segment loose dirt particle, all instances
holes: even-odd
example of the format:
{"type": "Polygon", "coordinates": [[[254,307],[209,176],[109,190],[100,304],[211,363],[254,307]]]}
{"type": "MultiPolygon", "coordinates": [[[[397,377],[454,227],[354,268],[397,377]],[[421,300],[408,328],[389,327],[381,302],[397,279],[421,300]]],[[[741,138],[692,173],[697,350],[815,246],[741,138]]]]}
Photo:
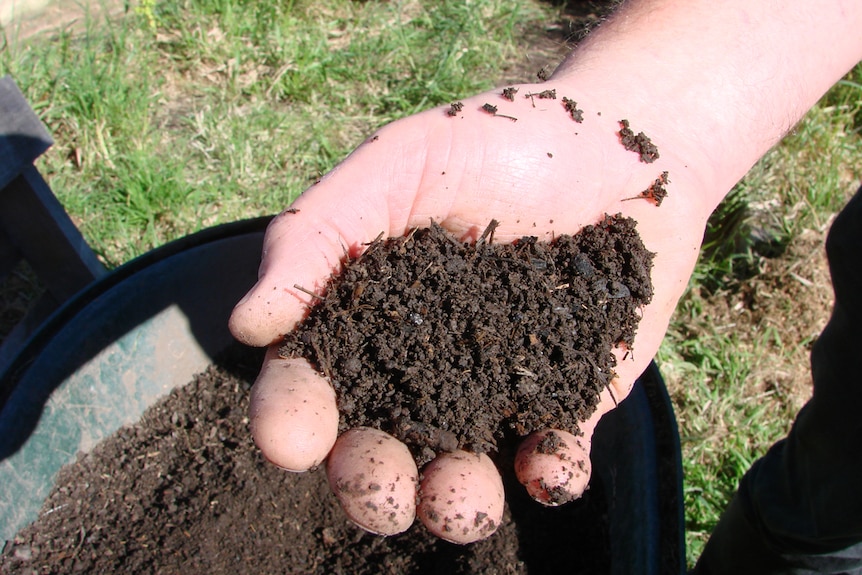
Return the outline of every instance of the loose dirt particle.
{"type": "Polygon", "coordinates": [[[497,117],[501,117],[509,119],[513,121],[518,121],[515,117],[498,113],[498,107],[489,103],[485,103],[482,107],[482,110],[492,115],[497,117]]]}
{"type": "Polygon", "coordinates": [[[555,454],[558,450],[567,448],[566,444],[558,434],[553,432],[549,432],[544,437],[536,446],[536,452],[543,454],[555,454]]]}
{"type": "Polygon", "coordinates": [[[574,121],[578,123],[582,123],[584,119],[583,110],[577,108],[577,102],[566,97],[563,97],[562,100],[564,107],[574,121]]]}
{"type": "Polygon", "coordinates": [[[447,115],[453,117],[463,110],[463,103],[459,101],[460,102],[455,102],[451,103],[449,108],[447,111],[447,115]]]}
{"type": "Polygon", "coordinates": [[[643,247],[632,219],[609,216],[574,236],[562,235],[549,244],[528,236],[511,245],[460,242],[437,225],[371,244],[361,257],[346,264],[342,273],[333,278],[322,301],[312,309],[307,319],[286,338],[280,352],[283,357],[304,356],[331,378],[338,397],[342,429],[363,426],[380,428],[407,443],[420,464],[453,445],[475,452],[497,451],[499,442],[552,426],[578,435],[578,423],[591,415],[613,374],[615,359],[610,350],[618,343],[632,344],[641,307],[650,301],[652,254],[643,247]]]}
{"type": "Polygon", "coordinates": [[[658,149],[644,133],[640,132],[635,135],[629,124],[628,120],[623,119],[619,121],[621,128],[619,135],[622,143],[626,150],[638,152],[641,162],[647,163],[651,163],[659,158],[659,154],[658,149]]]}
{"type": "Polygon", "coordinates": [[[529,93],[524,96],[530,99],[535,108],[535,98],[542,99],[556,99],[556,89],[550,89],[539,92],[529,93]]]}
{"type": "Polygon", "coordinates": [[[503,89],[502,94],[504,98],[510,101],[514,101],[515,94],[518,92],[518,88],[514,87],[508,87],[503,89]]]}
{"type": "Polygon", "coordinates": [[[623,199],[623,201],[627,201],[635,199],[646,199],[652,201],[657,207],[661,205],[662,201],[666,198],[668,194],[665,186],[669,183],[668,172],[664,171],[647,189],[643,191],[636,197],[623,199]]]}

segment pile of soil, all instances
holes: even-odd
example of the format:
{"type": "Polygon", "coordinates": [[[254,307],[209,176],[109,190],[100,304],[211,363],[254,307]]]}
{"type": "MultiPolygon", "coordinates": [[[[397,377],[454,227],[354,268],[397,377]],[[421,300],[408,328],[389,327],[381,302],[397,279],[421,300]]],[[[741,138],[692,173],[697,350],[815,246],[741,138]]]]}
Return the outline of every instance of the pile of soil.
{"type": "Polygon", "coordinates": [[[633,219],[607,216],[600,222],[546,244],[528,236],[512,244],[493,244],[494,221],[478,243],[461,242],[437,225],[412,231],[404,237],[376,240],[358,259],[346,262],[343,272],[332,279],[325,296],[297,329],[287,336],[280,352],[283,357],[305,356],[331,380],[337,393],[342,429],[363,426],[381,428],[409,445],[420,465],[440,452],[460,448],[475,452],[498,452],[501,446],[531,432],[551,427],[578,434],[578,423],[593,414],[601,392],[609,384],[616,361],[611,349],[621,342],[631,346],[642,308],[652,298],[651,270],[653,254],[644,248],[633,219]]]}
{"type": "Polygon", "coordinates": [[[284,573],[307,574],[459,574],[607,573],[610,565],[605,488],[595,477],[585,497],[561,508],[546,508],[531,502],[510,474],[504,472],[508,502],[502,526],[490,539],[467,546],[456,546],[430,536],[419,523],[401,536],[388,538],[372,535],[352,525],[341,512],[321,471],[299,474],[285,473],[265,461],[251,442],[247,417],[248,391],[260,364],[260,352],[239,349],[147,410],[138,424],[122,429],[62,471],[37,520],[8,542],[0,558],[1,573],[188,574],[284,573]]]}

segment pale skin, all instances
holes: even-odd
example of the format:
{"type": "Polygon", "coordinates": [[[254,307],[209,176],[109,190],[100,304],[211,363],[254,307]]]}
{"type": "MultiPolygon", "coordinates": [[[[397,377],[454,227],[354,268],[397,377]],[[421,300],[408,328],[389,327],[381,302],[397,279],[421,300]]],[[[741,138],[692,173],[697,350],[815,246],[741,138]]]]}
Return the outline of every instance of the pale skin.
{"type": "MultiPolygon", "coordinates": [[[[450,117],[445,106],[384,126],[272,222],[266,234],[259,281],[235,308],[229,326],[239,341],[256,346],[272,346],[305,316],[314,299],[303,290],[319,291],[338,269],[346,249],[355,256],[378,235],[396,236],[434,220],[463,239],[476,238],[492,218],[500,222],[494,237],[498,243],[531,234],[548,240],[618,212],[635,219],[646,247],[656,253],[652,275],[656,295],[645,309],[632,350],[619,349],[616,377],[602,396],[597,412],[581,425],[582,436],[565,442],[567,451],[559,466],[582,463],[587,472],[562,487],[577,497],[588,482],[590,439],[599,419],[625,397],[660,345],[672,313],[692,273],[707,218],[728,191],[862,55],[862,4],[856,0],[796,0],[751,2],[747,0],[631,0],[579,46],[546,83],[520,86],[513,102],[503,98],[499,89],[464,99],[462,112],[450,117]],[[651,165],[621,146],[618,134],[622,118],[649,136],[661,154],[651,165]],[[659,207],[645,199],[632,200],[664,171],[669,172],[668,196],[659,207]],[[575,101],[584,114],[583,123],[574,123],[560,103],[563,96],[575,101]],[[555,88],[558,100],[536,100],[524,95],[555,88]],[[487,113],[480,108],[488,102],[517,121],[487,113]]],[[[336,442],[338,417],[334,394],[326,381],[304,361],[280,359],[271,348],[252,393],[251,424],[255,442],[270,461],[288,470],[304,471],[324,462],[336,442]]],[[[479,457],[440,457],[418,488],[399,491],[398,510],[408,510],[389,526],[371,506],[343,505],[350,518],[371,531],[390,535],[405,529],[415,513],[435,535],[464,544],[494,532],[485,524],[452,529],[451,523],[429,520],[430,494],[449,488],[448,466],[480,479],[464,487],[462,503],[443,511],[448,516],[502,513],[503,495],[497,472],[479,457]]],[[[348,447],[338,449],[328,462],[330,478],[363,476],[380,466],[355,455],[377,439],[358,432],[348,447]]],[[[525,448],[516,463],[528,487],[542,476],[548,485],[566,474],[525,448]]],[[[383,463],[388,477],[420,478],[401,454],[383,463]]],[[[541,488],[530,491],[537,500],[549,503],[541,488]]]]}

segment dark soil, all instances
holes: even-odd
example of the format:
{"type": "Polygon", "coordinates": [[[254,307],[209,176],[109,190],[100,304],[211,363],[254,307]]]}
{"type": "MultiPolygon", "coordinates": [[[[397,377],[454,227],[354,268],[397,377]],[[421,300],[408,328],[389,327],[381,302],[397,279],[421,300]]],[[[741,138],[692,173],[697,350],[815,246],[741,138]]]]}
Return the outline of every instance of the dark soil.
{"type": "Polygon", "coordinates": [[[626,150],[633,151],[639,154],[640,160],[645,163],[652,163],[660,157],[657,147],[651,141],[651,139],[642,132],[635,133],[630,127],[629,121],[624,119],[620,121],[621,130],[619,132],[620,140],[626,150]]]}
{"type": "Polygon", "coordinates": [[[38,520],[7,544],[0,558],[0,573],[187,574],[287,573],[298,574],[437,574],[608,573],[609,566],[606,492],[597,478],[582,499],[560,508],[546,508],[532,503],[504,470],[508,502],[502,526],[491,538],[465,547],[434,539],[418,524],[402,535],[390,538],[371,535],[352,525],[339,509],[321,471],[299,474],[286,473],[265,462],[251,441],[246,413],[249,388],[261,361],[259,353],[240,350],[149,409],[137,425],[122,429],[60,472],[57,484],[45,504],[38,520]]]}
{"type": "Polygon", "coordinates": [[[374,241],[360,258],[349,262],[329,286],[324,300],[314,307],[305,322],[285,339],[282,356],[305,356],[332,380],[338,396],[342,427],[372,426],[391,433],[409,445],[420,465],[439,452],[462,448],[476,452],[499,452],[501,444],[548,426],[578,434],[578,424],[594,412],[601,392],[609,383],[616,361],[611,351],[617,343],[632,344],[641,308],[652,299],[650,272],[653,254],[644,248],[632,219],[610,216],[572,236],[564,235],[547,244],[528,236],[513,244],[493,244],[493,224],[478,243],[462,243],[436,225],[410,232],[405,237],[374,241]]]}

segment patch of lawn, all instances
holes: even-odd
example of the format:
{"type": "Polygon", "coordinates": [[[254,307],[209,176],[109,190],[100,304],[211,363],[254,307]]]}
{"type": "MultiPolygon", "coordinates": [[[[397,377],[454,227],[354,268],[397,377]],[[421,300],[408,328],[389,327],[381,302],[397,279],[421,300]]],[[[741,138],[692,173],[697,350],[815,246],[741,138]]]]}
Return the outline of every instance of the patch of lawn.
{"type": "Polygon", "coordinates": [[[833,217],[860,186],[862,159],[862,112],[862,64],[825,96],[780,144],[770,151],[729,194],[710,220],[703,251],[686,294],[681,300],[657,359],[675,404],[683,446],[688,562],[692,565],[749,465],[786,434],[798,410],[810,392],[808,353],[815,337],[828,318],[829,307],[822,300],[832,298],[824,263],[811,263],[822,258],[822,242],[833,217]],[[813,248],[790,249],[813,236],[817,238],[813,248]],[[818,277],[818,283],[808,281],[806,276],[818,277]],[[791,380],[804,385],[789,386],[791,380]]]}
{"type": "Polygon", "coordinates": [[[91,245],[111,267],[171,240],[206,226],[279,211],[377,127],[392,120],[492,86],[517,53],[522,30],[539,26],[554,11],[537,3],[482,0],[471,2],[352,2],[348,1],[263,3],[240,0],[173,0],[142,3],[120,20],[88,21],[83,31],[59,31],[56,37],[22,44],[8,42],[0,55],[0,74],[11,73],[58,142],[39,166],[91,245]]]}

